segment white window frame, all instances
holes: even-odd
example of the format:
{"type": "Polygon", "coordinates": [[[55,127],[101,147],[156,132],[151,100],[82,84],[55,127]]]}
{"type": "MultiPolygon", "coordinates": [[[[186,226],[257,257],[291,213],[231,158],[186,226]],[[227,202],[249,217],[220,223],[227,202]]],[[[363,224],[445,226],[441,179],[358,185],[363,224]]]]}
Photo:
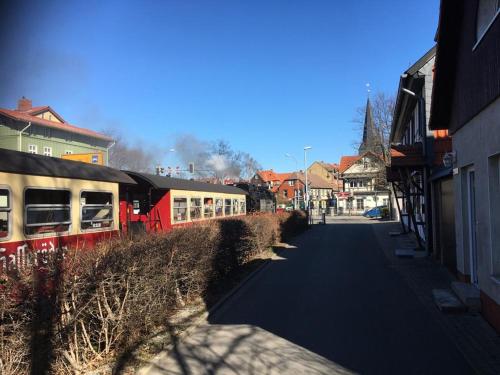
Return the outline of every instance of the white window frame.
{"type": "Polygon", "coordinates": [[[364,202],[364,198],[356,198],[356,210],[364,210],[365,208],[364,202]],[[363,207],[359,208],[359,203],[361,200],[361,206],[363,207]]]}
{"type": "Polygon", "coordinates": [[[52,147],[48,146],[44,146],[43,155],[46,156],[50,156],[51,158],[52,154],[52,147]]]}
{"type": "Polygon", "coordinates": [[[10,239],[12,235],[12,195],[10,187],[6,185],[0,185],[0,190],[6,190],[8,194],[7,199],[8,202],[7,207],[1,208],[0,207],[0,212],[7,212],[7,236],[5,237],[0,237],[0,242],[6,241],[10,240],[10,239]]]}
{"type": "Polygon", "coordinates": [[[82,232],[110,231],[114,229],[114,196],[111,191],[91,190],[86,189],[81,191],[79,195],[80,199],[80,215],[79,219],[80,223],[79,227],[82,232]],[[111,219],[89,220],[83,220],[83,211],[84,207],[93,207],[95,208],[100,207],[107,208],[111,207],[111,219]],[[82,197],[83,193],[96,193],[111,194],[111,204],[106,205],[100,204],[82,204],[82,197]],[[84,229],[81,225],[85,222],[91,222],[91,224],[99,222],[110,222],[110,226],[105,228],[101,227],[92,227],[84,229]]]}
{"type": "Polygon", "coordinates": [[[35,154],[39,153],[38,152],[38,148],[36,144],[29,144],[28,147],[28,153],[35,154]]]}
{"type": "Polygon", "coordinates": [[[187,222],[189,218],[189,198],[185,196],[172,196],[172,205],[171,218],[172,224],[183,223],[187,222]],[[175,213],[175,211],[176,207],[174,206],[175,202],[175,199],[185,199],[186,201],[186,210],[185,219],[183,220],[176,220],[175,213]]]}

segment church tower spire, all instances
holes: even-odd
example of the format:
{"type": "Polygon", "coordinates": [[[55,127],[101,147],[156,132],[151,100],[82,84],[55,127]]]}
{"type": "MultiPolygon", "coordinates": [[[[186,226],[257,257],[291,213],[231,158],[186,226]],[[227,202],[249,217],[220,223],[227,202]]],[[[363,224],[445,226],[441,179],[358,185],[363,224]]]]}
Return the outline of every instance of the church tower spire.
{"type": "Polygon", "coordinates": [[[360,155],[368,151],[378,154],[382,154],[382,145],[380,135],[377,130],[374,123],[372,113],[370,99],[368,96],[366,107],[364,124],[363,131],[363,136],[361,145],[359,146],[358,153],[360,155]]]}

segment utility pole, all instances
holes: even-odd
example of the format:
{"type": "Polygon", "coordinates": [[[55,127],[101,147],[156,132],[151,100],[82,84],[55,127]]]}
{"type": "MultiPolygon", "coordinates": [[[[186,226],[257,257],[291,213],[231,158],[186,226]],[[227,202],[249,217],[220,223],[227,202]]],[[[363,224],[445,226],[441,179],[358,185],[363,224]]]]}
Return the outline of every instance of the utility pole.
{"type": "Polygon", "coordinates": [[[307,151],[313,148],[310,146],[305,146],[304,149],[304,160],[305,180],[305,207],[309,216],[310,216],[309,199],[308,177],[307,164],[307,151]]]}

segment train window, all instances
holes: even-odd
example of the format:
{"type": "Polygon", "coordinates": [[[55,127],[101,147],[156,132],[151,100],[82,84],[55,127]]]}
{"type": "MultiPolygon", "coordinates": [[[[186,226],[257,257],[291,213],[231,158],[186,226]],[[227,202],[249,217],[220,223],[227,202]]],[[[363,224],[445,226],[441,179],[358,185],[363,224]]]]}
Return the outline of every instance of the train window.
{"type": "Polygon", "coordinates": [[[239,213],[239,208],[238,201],[237,199],[233,199],[233,214],[236,215],[239,213]]]}
{"type": "Polygon", "coordinates": [[[240,203],[240,214],[245,214],[246,210],[246,202],[245,200],[241,200],[240,203]]]}
{"type": "Polygon", "coordinates": [[[174,198],[173,203],[173,218],[174,222],[178,222],[187,220],[186,219],[187,211],[187,199],[185,198],[174,198]]]}
{"type": "Polygon", "coordinates": [[[216,216],[222,216],[223,214],[223,200],[219,198],[218,197],[215,201],[215,212],[216,216]]]}
{"type": "Polygon", "coordinates": [[[225,199],[224,202],[224,210],[225,216],[230,216],[231,214],[231,199],[225,199]]]}
{"type": "Polygon", "coordinates": [[[213,198],[204,198],[204,217],[207,218],[213,217],[214,211],[214,205],[213,198]]]}
{"type": "Polygon", "coordinates": [[[111,228],[113,223],[113,198],[112,193],[88,191],[83,191],[80,196],[81,216],[81,221],[80,225],[82,230],[111,228]]]}
{"type": "Polygon", "coordinates": [[[31,188],[25,191],[25,231],[27,235],[33,235],[51,233],[58,233],[68,231],[71,224],[70,192],[66,190],[39,189],[31,188]]]}
{"type": "Polygon", "coordinates": [[[10,194],[9,190],[5,189],[0,189],[0,239],[5,239],[9,236],[10,220],[10,194]]]}
{"type": "Polygon", "coordinates": [[[191,198],[190,201],[190,219],[193,220],[200,219],[202,216],[202,207],[201,198],[191,198]]]}

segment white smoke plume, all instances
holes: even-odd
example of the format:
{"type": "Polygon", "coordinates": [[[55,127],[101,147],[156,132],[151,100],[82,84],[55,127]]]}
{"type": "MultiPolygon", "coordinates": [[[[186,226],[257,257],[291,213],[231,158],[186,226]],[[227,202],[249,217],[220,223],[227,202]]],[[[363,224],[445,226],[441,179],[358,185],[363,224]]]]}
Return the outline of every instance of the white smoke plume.
{"type": "Polygon", "coordinates": [[[233,150],[228,142],[221,140],[213,142],[204,141],[191,134],[185,134],[177,137],[174,146],[178,157],[185,166],[192,162],[195,164],[196,177],[214,177],[220,181],[227,178],[236,179],[249,179],[260,167],[259,163],[248,153],[233,150]]]}

